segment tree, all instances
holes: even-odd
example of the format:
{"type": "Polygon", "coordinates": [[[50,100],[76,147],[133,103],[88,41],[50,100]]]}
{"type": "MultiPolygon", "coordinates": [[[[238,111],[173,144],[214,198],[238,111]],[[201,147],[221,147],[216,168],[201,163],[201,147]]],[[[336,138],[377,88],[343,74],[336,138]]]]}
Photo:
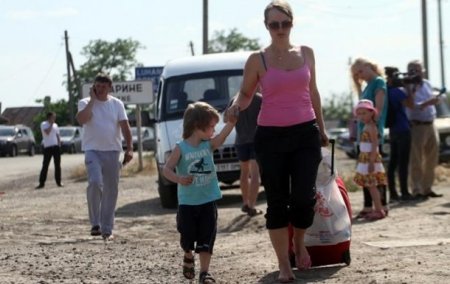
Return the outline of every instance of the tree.
{"type": "Polygon", "coordinates": [[[341,125],[346,125],[347,121],[351,118],[352,114],[352,107],[353,109],[352,103],[351,94],[345,93],[341,93],[340,95],[336,94],[332,94],[331,98],[326,98],[323,103],[323,114],[325,120],[338,120],[341,125]]]}
{"type": "Polygon", "coordinates": [[[208,52],[211,53],[230,52],[246,50],[257,50],[261,48],[261,46],[258,39],[251,39],[246,37],[242,34],[238,32],[236,28],[232,28],[226,36],[224,30],[219,31],[215,31],[214,34],[213,39],[208,42],[208,52]]]}
{"type": "MultiPolygon", "coordinates": [[[[99,39],[91,41],[82,49],[81,54],[87,58],[86,62],[80,66],[77,72],[77,77],[78,81],[71,85],[71,93],[74,94],[74,102],[73,109],[77,108],[77,103],[81,96],[79,93],[77,85],[92,81],[97,73],[102,72],[109,74],[114,81],[125,81],[132,73],[135,66],[139,65],[136,59],[137,50],[144,47],[137,41],[130,39],[118,39],[113,42],[104,41],[99,39]]],[[[50,96],[47,96],[42,99],[37,99],[36,102],[44,104],[44,111],[33,119],[37,124],[46,119],[46,112],[51,111],[56,112],[58,125],[67,125],[71,121],[69,109],[69,103],[63,99],[52,104],[50,96]]],[[[33,129],[38,140],[40,142],[41,134],[39,129],[33,129]]],[[[62,83],[68,87],[67,81],[62,83]]]]}
{"type": "Polygon", "coordinates": [[[109,74],[112,77],[113,81],[125,81],[129,76],[133,74],[132,71],[138,63],[136,59],[136,54],[139,48],[145,48],[137,41],[130,39],[118,39],[114,42],[110,42],[102,40],[89,41],[89,44],[82,49],[81,54],[87,58],[87,61],[81,65],[77,73],[79,79],[82,83],[87,82],[91,82],[97,73],[102,72],[109,74]]]}

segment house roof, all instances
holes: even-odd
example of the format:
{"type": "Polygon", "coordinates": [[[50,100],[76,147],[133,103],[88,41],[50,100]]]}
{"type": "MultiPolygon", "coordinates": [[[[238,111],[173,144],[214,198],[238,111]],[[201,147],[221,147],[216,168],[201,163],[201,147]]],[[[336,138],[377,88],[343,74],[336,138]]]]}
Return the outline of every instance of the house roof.
{"type": "Polygon", "coordinates": [[[0,124],[7,124],[9,121],[10,120],[5,117],[0,115],[0,124]]]}
{"type": "Polygon", "coordinates": [[[8,121],[7,123],[11,125],[20,124],[22,124],[33,128],[35,123],[33,121],[34,117],[42,111],[43,111],[44,107],[38,107],[20,107],[6,108],[3,112],[1,116],[7,119],[8,121]]]}

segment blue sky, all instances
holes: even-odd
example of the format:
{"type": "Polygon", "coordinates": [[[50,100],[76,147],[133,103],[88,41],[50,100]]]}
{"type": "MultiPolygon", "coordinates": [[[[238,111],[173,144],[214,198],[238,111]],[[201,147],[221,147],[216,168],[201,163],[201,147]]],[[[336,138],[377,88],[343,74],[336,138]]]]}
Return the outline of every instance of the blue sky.
{"type": "MultiPolygon", "coordinates": [[[[0,100],[3,110],[7,107],[38,105],[34,101],[49,94],[54,101],[68,96],[62,83],[65,79],[66,69],[64,30],[68,31],[70,49],[77,67],[87,60],[79,52],[92,40],[100,39],[114,42],[117,38],[130,38],[138,41],[146,47],[138,52],[137,60],[145,66],[159,66],[171,59],[190,55],[189,41],[193,41],[195,53],[200,54],[202,50],[202,0],[169,0],[159,1],[137,0],[124,1],[114,0],[0,0],[0,32],[2,39],[0,46],[0,100]]],[[[318,87],[324,99],[330,98],[331,94],[341,94],[350,90],[348,66],[350,58],[361,56],[368,57],[383,65],[398,66],[403,72],[409,59],[422,59],[421,0],[374,0],[370,1],[352,0],[290,0],[295,18],[291,38],[293,44],[311,46],[316,53],[318,87]]],[[[269,36],[263,25],[263,10],[270,1],[254,0],[209,0],[209,33],[210,39],[215,31],[235,28],[249,38],[257,38],[264,47],[271,42],[269,36]]],[[[441,87],[437,8],[437,0],[428,0],[429,73],[432,83],[437,87],[441,87]]],[[[450,42],[450,4],[448,0],[442,0],[444,43],[450,42]]],[[[450,49],[445,45],[444,54],[447,83],[450,79],[450,49]]]]}

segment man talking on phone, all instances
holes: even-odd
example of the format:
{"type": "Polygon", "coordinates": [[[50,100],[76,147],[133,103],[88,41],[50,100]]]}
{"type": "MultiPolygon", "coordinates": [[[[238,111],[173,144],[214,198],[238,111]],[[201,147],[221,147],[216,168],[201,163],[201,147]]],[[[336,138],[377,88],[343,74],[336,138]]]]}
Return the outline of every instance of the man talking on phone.
{"type": "Polygon", "coordinates": [[[88,177],[87,198],[89,217],[91,225],[90,235],[95,236],[102,236],[105,241],[113,240],[114,215],[118,196],[118,186],[121,167],[129,162],[133,157],[132,137],[129,123],[123,102],[109,94],[112,88],[112,80],[107,74],[98,74],[95,78],[89,97],[82,99],[78,102],[78,112],[76,116],[77,121],[83,126],[82,148],[85,153],[85,164],[88,177]],[[119,159],[122,151],[121,133],[126,141],[127,148],[122,163],[119,159]]]}

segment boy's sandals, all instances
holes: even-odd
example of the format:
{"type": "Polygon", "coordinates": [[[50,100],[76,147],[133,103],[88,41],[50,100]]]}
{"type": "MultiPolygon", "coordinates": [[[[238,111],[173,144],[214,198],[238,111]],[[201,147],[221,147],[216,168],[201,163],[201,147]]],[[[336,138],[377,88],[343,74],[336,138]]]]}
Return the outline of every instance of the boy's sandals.
{"type": "Polygon", "coordinates": [[[263,212],[261,210],[254,208],[248,208],[247,214],[251,217],[262,214],[263,212]]]}
{"type": "Polygon", "coordinates": [[[199,276],[199,283],[202,284],[207,284],[216,283],[215,279],[213,278],[211,274],[206,271],[205,272],[201,272],[199,276]]]}
{"type": "Polygon", "coordinates": [[[246,204],[241,207],[241,211],[245,213],[248,213],[249,209],[250,209],[248,205],[246,204]]]}
{"type": "Polygon", "coordinates": [[[185,278],[189,279],[193,279],[195,276],[195,265],[194,256],[191,258],[184,256],[183,261],[183,274],[185,278]]]}

